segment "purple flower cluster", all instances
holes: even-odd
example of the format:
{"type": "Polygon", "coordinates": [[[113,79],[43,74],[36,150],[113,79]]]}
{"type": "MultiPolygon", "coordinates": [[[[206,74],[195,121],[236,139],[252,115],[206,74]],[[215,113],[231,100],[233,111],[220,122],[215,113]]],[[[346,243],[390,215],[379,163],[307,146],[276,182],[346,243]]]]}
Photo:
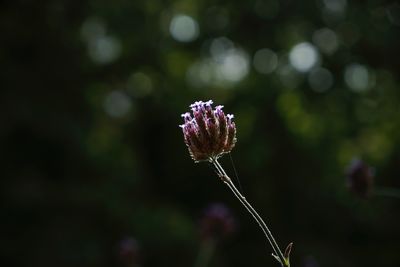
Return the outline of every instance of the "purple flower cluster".
{"type": "Polygon", "coordinates": [[[183,131],[185,142],[191,156],[195,162],[210,160],[215,159],[232,150],[236,142],[236,128],[235,124],[232,120],[234,116],[229,114],[225,115],[222,109],[224,106],[216,106],[214,110],[212,106],[213,102],[210,100],[206,102],[198,101],[191,105],[192,115],[188,112],[181,115],[184,119],[184,124],[180,125],[183,131]]]}
{"type": "Polygon", "coordinates": [[[372,190],[373,186],[373,182],[374,178],[373,169],[360,159],[353,159],[349,166],[347,170],[347,185],[350,191],[355,194],[363,198],[367,198],[370,194],[372,190]]]}

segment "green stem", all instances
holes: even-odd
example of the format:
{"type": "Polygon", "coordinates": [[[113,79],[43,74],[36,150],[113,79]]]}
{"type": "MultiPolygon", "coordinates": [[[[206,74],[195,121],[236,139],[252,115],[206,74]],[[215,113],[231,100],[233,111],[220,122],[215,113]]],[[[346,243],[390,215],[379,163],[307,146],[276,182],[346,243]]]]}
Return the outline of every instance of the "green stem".
{"type": "Polygon", "coordinates": [[[375,187],[373,191],[373,193],[375,196],[392,197],[396,198],[400,198],[400,189],[388,187],[375,187]]]}
{"type": "Polygon", "coordinates": [[[259,225],[263,231],[269,242],[272,247],[275,254],[272,254],[276,260],[277,259],[283,267],[290,267],[289,259],[286,259],[283,254],[273,236],[271,232],[263,220],[256,211],[241,193],[237,189],[225,171],[216,159],[212,159],[212,162],[217,170],[219,175],[223,182],[227,185],[237,198],[253,217],[259,225]]]}
{"type": "Polygon", "coordinates": [[[201,246],[200,250],[195,263],[194,266],[195,267],[204,267],[208,266],[209,263],[215,250],[216,242],[216,241],[212,239],[207,239],[209,240],[204,240],[204,241],[201,246]]]}

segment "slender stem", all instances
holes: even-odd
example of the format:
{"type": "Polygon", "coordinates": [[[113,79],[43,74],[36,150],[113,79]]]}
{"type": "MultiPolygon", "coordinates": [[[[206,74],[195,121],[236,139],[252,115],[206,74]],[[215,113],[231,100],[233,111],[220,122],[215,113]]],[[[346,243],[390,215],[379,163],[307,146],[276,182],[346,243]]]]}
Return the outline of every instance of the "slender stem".
{"type": "Polygon", "coordinates": [[[217,170],[220,176],[223,181],[230,189],[236,197],[248,211],[253,217],[257,222],[263,231],[273,249],[273,251],[276,253],[272,255],[280,262],[283,267],[290,267],[289,260],[285,258],[283,254],[273,236],[269,229],[263,220],[256,211],[241,193],[237,189],[225,171],[216,159],[212,159],[212,162],[217,170]]]}
{"type": "Polygon", "coordinates": [[[396,188],[386,187],[377,187],[373,190],[373,194],[376,196],[392,197],[396,198],[400,198],[400,189],[396,188]]]}

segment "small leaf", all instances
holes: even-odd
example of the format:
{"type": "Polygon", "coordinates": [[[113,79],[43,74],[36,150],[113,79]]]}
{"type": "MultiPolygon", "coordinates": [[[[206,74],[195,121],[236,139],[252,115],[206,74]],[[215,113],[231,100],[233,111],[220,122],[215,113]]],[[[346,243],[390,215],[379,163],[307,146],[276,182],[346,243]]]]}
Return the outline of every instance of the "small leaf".
{"type": "Polygon", "coordinates": [[[289,243],[285,250],[284,254],[285,262],[286,260],[285,264],[287,264],[284,266],[290,266],[289,260],[291,251],[293,244],[293,242],[289,243]]]}

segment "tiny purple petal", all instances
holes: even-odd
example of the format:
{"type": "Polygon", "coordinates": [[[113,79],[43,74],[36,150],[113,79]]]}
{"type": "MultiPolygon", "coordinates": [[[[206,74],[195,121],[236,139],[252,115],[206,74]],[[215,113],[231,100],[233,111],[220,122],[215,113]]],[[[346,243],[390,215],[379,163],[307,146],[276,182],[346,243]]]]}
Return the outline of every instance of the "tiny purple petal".
{"type": "Polygon", "coordinates": [[[181,115],[184,119],[185,124],[186,123],[192,120],[192,118],[189,112],[187,112],[181,115]]]}
{"type": "Polygon", "coordinates": [[[194,108],[192,107],[197,107],[203,104],[203,102],[201,101],[196,101],[196,102],[190,105],[189,107],[194,108]]]}

